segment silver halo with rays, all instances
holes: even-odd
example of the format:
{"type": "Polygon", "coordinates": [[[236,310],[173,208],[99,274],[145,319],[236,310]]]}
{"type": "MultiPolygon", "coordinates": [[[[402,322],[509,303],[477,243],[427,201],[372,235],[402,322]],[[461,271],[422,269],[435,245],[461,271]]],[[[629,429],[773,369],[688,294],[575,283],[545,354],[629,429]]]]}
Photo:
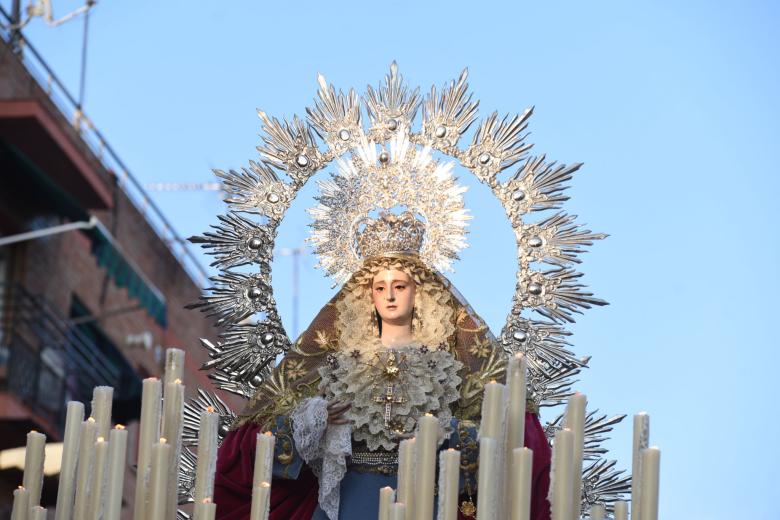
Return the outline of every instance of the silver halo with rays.
{"type": "MultiPolygon", "coordinates": [[[[345,166],[340,174],[325,182],[320,209],[314,208],[314,242],[326,271],[341,281],[355,262],[335,260],[336,250],[325,244],[329,232],[321,224],[336,221],[333,203],[343,194],[352,169],[380,172],[385,158],[408,161],[430,156],[430,151],[453,158],[488,186],[503,206],[516,236],[518,270],[512,304],[500,336],[500,344],[507,353],[524,352],[528,359],[529,396],[540,406],[559,406],[570,396],[574,378],[591,358],[576,358],[565,339],[570,333],[562,327],[585,309],[607,303],[595,297],[579,282],[581,274],[573,269],[588,246],[607,235],[590,232],[561,210],[568,182],[581,165],[559,165],[542,155],[531,156],[526,130],[533,110],[501,117],[496,112],[478,122],[478,102],[468,90],[467,73],[422,97],[418,89],[408,90],[394,62],[388,75],[376,89],[369,87],[361,102],[368,117],[364,119],[360,98],[354,90],[338,91],[318,74],[319,87],[314,105],[306,109],[307,119],[278,120],[258,111],[264,132],[259,150],[262,160],[239,170],[214,171],[223,183],[229,210],[211,232],[190,239],[203,246],[221,272],[200,302],[191,306],[215,316],[221,329],[218,341],[201,340],[211,359],[204,365],[218,388],[249,398],[267,375],[274,359],[289,348],[290,342],[281,322],[271,288],[271,255],[278,227],[292,201],[308,180],[334,160],[345,166]],[[237,273],[234,267],[252,265],[255,274],[237,273]],[[470,144],[460,145],[461,139],[476,124],[470,144]],[[552,210],[554,214],[533,222],[532,214],[552,210]],[[388,156],[377,155],[376,146],[390,145],[388,156]],[[541,320],[529,318],[528,312],[539,314],[541,320]],[[255,323],[246,321],[259,315],[261,319],[255,323]],[[507,176],[502,173],[514,166],[514,171],[507,176]],[[422,107],[420,121],[415,118],[422,107]]],[[[623,417],[596,417],[590,412],[589,460],[595,460],[584,472],[583,505],[597,501],[610,503],[625,494],[627,479],[613,469],[614,462],[599,458],[605,451],[599,447],[604,432],[623,417]]],[[[458,238],[450,243],[441,242],[429,261],[433,267],[445,269],[463,245],[458,238]]],[[[463,237],[466,211],[449,220],[457,237],[463,237]]],[[[458,193],[447,194],[446,179],[439,194],[457,212],[458,193]]],[[[555,424],[548,426],[548,434],[554,434],[555,424]]],[[[197,413],[185,420],[197,421],[197,413]]]]}
{"type": "Polygon", "coordinates": [[[401,205],[425,221],[425,237],[419,257],[430,267],[442,271],[451,269],[452,260],[457,259],[457,253],[466,246],[465,236],[467,223],[470,218],[464,206],[462,195],[466,188],[455,183],[452,173],[453,164],[434,161],[429,146],[419,150],[410,143],[406,128],[395,125],[396,133],[389,138],[389,151],[383,147],[378,150],[377,144],[362,137],[351,159],[338,159],[338,172],[328,180],[319,182],[320,192],[317,206],[308,210],[313,220],[310,240],[319,259],[319,266],[339,284],[347,281],[352,274],[360,268],[363,260],[356,249],[355,238],[358,224],[373,210],[388,210],[401,205]]]}

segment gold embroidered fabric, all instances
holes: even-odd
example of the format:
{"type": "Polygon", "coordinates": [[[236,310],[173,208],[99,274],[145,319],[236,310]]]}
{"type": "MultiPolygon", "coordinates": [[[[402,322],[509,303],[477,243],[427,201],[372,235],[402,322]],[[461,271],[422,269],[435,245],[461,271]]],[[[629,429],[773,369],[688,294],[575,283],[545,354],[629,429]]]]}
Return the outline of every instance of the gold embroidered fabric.
{"type": "Polygon", "coordinates": [[[505,356],[482,319],[475,313],[446,277],[429,269],[416,257],[398,256],[367,259],[363,266],[323,308],[270,375],[260,386],[247,407],[237,420],[234,428],[250,421],[268,427],[278,415],[287,415],[302,399],[320,394],[321,375],[319,370],[325,366],[329,355],[346,355],[355,350],[367,353],[381,347],[377,327],[373,324],[370,285],[375,274],[384,269],[396,269],[406,272],[417,284],[413,325],[413,338],[416,343],[436,350],[440,345],[461,365],[457,372],[459,379],[458,400],[450,405],[453,417],[479,420],[483,387],[492,380],[503,380],[505,371],[505,356]]]}

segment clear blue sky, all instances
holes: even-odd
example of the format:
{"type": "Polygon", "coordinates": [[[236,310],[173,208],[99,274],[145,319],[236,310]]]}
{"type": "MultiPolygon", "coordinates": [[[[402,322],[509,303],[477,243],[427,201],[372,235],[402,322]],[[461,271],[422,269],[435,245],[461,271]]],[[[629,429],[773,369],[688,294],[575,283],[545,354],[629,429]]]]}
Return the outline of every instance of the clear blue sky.
{"type": "MultiPolygon", "coordinates": [[[[535,150],[563,162],[586,162],[575,178],[568,209],[593,229],[612,235],[586,255],[583,266],[589,286],[612,305],[585,313],[573,330],[576,353],[593,355],[590,369],[578,385],[593,405],[610,414],[648,411],[652,417],[651,442],[662,448],[661,518],[668,520],[780,519],[776,496],[780,445],[777,393],[778,339],[775,306],[779,285],[777,148],[780,126],[779,80],[780,4],[773,2],[453,2],[200,2],[139,0],[98,4],[91,19],[86,111],[142,181],[211,181],[210,168],[238,168],[257,156],[259,124],[254,108],[279,116],[301,115],[316,93],[315,73],[320,71],[340,88],[378,83],[394,58],[409,82],[425,90],[455,77],[465,65],[483,112],[517,112],[535,104],[531,127],[535,150]]],[[[500,328],[514,288],[512,231],[486,188],[472,184],[466,199],[474,215],[469,248],[452,279],[494,329],[500,328]]],[[[73,89],[77,88],[81,22],[50,30],[37,19],[26,33],[73,89]]],[[[204,231],[224,208],[214,193],[160,194],[154,196],[184,237],[204,231]]],[[[309,258],[305,261],[301,321],[304,325],[332,292],[309,258]]],[[[277,245],[298,247],[306,236],[304,209],[312,204],[310,189],[292,206],[277,245]]],[[[290,259],[275,262],[275,288],[286,322],[290,327],[290,259]]],[[[622,467],[630,468],[630,421],[617,428],[609,445],[622,467]]],[[[53,2],[62,14],[77,2],[53,2]]]]}

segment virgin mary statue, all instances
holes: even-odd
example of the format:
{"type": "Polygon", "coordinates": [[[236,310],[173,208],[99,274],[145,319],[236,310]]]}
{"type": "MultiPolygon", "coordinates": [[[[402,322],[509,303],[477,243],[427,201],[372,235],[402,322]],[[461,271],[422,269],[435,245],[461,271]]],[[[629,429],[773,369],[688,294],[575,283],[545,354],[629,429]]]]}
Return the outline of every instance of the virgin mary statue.
{"type": "MultiPolygon", "coordinates": [[[[270,505],[270,520],[359,520],[377,517],[380,487],[396,487],[399,441],[413,436],[418,418],[427,412],[436,416],[440,424],[439,449],[455,448],[461,451],[459,518],[471,518],[480,506],[477,491],[478,446],[477,435],[484,384],[504,378],[505,356],[486,325],[445,277],[423,263],[420,254],[426,226],[409,211],[399,214],[385,213],[364,222],[354,238],[362,264],[321,311],[260,387],[227,436],[219,449],[214,497],[220,520],[244,520],[249,518],[257,432],[271,431],[276,437],[270,505]]],[[[529,402],[525,422],[525,445],[534,451],[531,519],[546,520],[550,514],[547,499],[551,452],[536,412],[529,402]]]]}

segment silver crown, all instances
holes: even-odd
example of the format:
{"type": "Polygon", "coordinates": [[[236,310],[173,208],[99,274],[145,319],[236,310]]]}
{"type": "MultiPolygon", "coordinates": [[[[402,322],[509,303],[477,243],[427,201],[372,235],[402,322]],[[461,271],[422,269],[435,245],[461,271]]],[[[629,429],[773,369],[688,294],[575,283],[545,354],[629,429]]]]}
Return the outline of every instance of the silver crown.
{"type": "Polygon", "coordinates": [[[365,224],[364,228],[358,230],[356,237],[358,254],[364,259],[391,253],[418,254],[422,247],[425,231],[425,224],[418,220],[409,210],[398,215],[382,212],[378,220],[368,217],[361,220],[360,224],[365,224]]]}

